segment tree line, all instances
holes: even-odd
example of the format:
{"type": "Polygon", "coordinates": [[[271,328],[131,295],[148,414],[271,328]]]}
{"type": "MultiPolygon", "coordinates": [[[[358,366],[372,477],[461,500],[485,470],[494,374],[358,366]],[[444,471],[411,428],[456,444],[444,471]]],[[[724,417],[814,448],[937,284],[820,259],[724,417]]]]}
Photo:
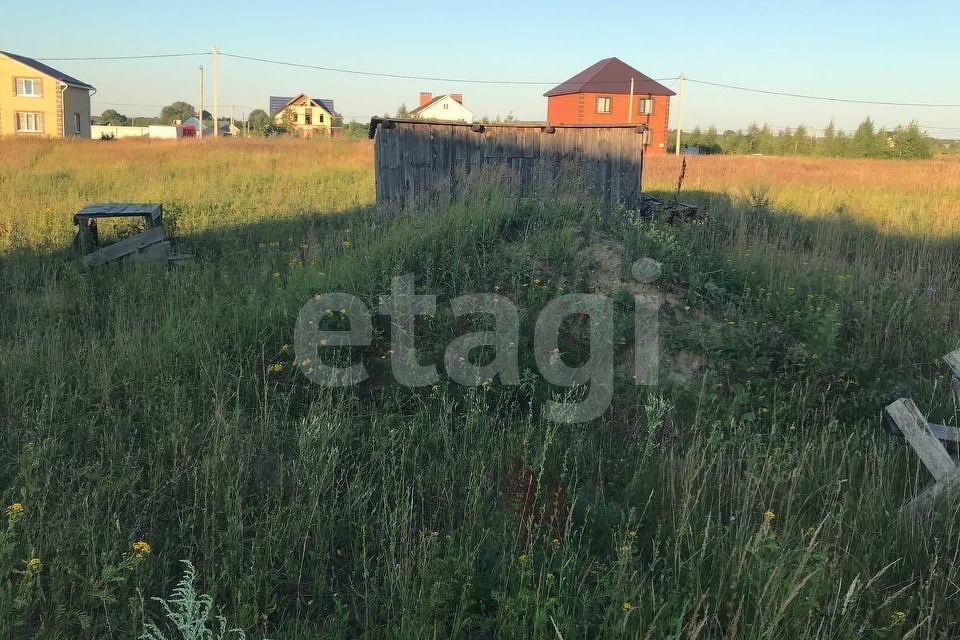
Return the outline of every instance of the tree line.
{"type": "MultiPolygon", "coordinates": [[[[745,130],[727,130],[721,133],[714,126],[704,130],[698,127],[681,135],[681,142],[686,147],[697,147],[702,154],[751,154],[813,156],[855,158],[878,158],[923,159],[932,157],[938,146],[937,141],[927,135],[915,121],[890,130],[876,127],[868,116],[851,135],[837,128],[832,120],[819,137],[803,125],[774,132],[769,125],[752,124],[745,130]]],[[[673,129],[670,133],[670,149],[675,148],[677,132],[673,129]]]]}

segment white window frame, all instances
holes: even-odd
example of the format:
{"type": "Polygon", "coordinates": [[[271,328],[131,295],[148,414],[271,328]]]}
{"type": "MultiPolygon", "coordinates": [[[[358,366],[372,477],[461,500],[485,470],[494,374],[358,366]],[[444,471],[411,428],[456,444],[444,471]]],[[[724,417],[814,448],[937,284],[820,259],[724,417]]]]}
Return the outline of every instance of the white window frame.
{"type": "Polygon", "coordinates": [[[81,115],[78,111],[73,113],[74,129],[74,133],[79,136],[82,132],[82,122],[81,115]]]}
{"type": "Polygon", "coordinates": [[[25,77],[16,77],[16,97],[38,98],[42,97],[42,92],[38,92],[42,84],[41,79],[39,78],[25,77]],[[31,90],[28,94],[27,89],[26,91],[28,82],[31,90]]]}
{"type": "Polygon", "coordinates": [[[638,101],[638,115],[652,115],[654,106],[653,99],[651,98],[640,98],[638,101]]]}
{"type": "Polygon", "coordinates": [[[15,115],[15,124],[17,133],[43,133],[43,114],[40,112],[24,112],[18,111],[15,115]],[[33,128],[27,128],[31,119],[31,115],[33,128]]]}
{"type": "Polygon", "coordinates": [[[612,113],[612,100],[611,96],[597,96],[595,104],[596,113],[601,114],[608,114],[612,113]],[[601,109],[601,104],[604,104],[605,109],[601,109]]]}

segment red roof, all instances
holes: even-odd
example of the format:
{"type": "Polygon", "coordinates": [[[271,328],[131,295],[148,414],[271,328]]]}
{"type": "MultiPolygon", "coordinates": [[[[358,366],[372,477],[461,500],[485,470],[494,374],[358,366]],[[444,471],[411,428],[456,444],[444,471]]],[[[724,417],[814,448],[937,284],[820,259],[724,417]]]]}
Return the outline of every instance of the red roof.
{"type": "Polygon", "coordinates": [[[611,57],[600,61],[543,94],[548,97],[568,94],[585,93],[630,94],[630,79],[634,80],[633,94],[638,95],[661,95],[672,96],[676,93],[615,57],[611,57]]]}

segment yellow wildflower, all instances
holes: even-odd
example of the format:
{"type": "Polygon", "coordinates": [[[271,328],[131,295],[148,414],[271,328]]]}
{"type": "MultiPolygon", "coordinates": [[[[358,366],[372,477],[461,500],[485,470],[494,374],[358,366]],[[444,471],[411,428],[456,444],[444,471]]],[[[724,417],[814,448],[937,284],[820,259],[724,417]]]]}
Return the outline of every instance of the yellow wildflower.
{"type": "Polygon", "coordinates": [[[772,522],[776,517],[775,513],[771,510],[766,510],[763,515],[763,519],[764,523],[768,524],[772,522]]]}
{"type": "Polygon", "coordinates": [[[351,248],[352,244],[349,240],[343,240],[341,243],[342,248],[347,249],[351,248]]]}
{"type": "Polygon", "coordinates": [[[324,338],[319,341],[320,346],[322,347],[326,347],[328,344],[328,340],[324,338]]]}
{"type": "Polygon", "coordinates": [[[38,571],[41,567],[41,561],[38,557],[33,557],[28,560],[26,564],[26,569],[30,572],[34,572],[38,571]]]}
{"type": "Polygon", "coordinates": [[[280,277],[280,273],[278,272],[273,272],[272,275],[273,278],[278,278],[280,277]]]}
{"type": "Polygon", "coordinates": [[[9,518],[14,518],[18,517],[23,514],[24,510],[24,505],[19,502],[14,502],[6,508],[6,513],[9,518]]]}
{"type": "Polygon", "coordinates": [[[556,550],[560,548],[561,542],[558,538],[554,538],[551,543],[554,550],[556,550]]]}
{"type": "Polygon", "coordinates": [[[289,351],[290,347],[290,345],[289,344],[285,344],[281,346],[280,350],[282,353],[286,353],[289,351]]]}
{"type": "Polygon", "coordinates": [[[271,364],[268,368],[268,372],[273,373],[280,373],[284,370],[283,363],[276,362],[271,364]]]}
{"type": "Polygon", "coordinates": [[[892,621],[894,625],[902,624],[905,620],[906,616],[905,612],[901,611],[896,611],[892,616],[892,621]]]}
{"type": "Polygon", "coordinates": [[[152,549],[151,545],[147,541],[140,540],[132,544],[132,548],[139,558],[151,553],[152,549]]]}
{"type": "Polygon", "coordinates": [[[635,530],[629,530],[627,534],[629,538],[635,539],[637,536],[637,531],[635,530]]]}
{"type": "Polygon", "coordinates": [[[529,563],[530,559],[529,555],[527,554],[521,554],[518,559],[521,565],[521,566],[525,566],[529,563]]]}
{"type": "Polygon", "coordinates": [[[633,607],[632,603],[628,601],[625,601],[622,606],[622,610],[627,613],[631,612],[633,608],[633,607]]]}
{"type": "Polygon", "coordinates": [[[333,317],[334,313],[333,313],[332,309],[327,309],[324,311],[324,315],[329,318],[329,317],[333,317]]]}

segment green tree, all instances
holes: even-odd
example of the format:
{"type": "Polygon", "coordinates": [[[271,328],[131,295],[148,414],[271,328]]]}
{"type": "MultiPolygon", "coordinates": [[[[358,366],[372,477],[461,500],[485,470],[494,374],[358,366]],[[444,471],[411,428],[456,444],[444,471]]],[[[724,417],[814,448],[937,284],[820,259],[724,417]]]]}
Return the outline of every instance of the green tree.
{"type": "Polygon", "coordinates": [[[100,119],[101,123],[105,125],[112,125],[117,126],[126,125],[128,121],[127,116],[121,114],[117,111],[113,109],[107,109],[101,114],[100,119]]]}
{"type": "Polygon", "coordinates": [[[406,105],[403,102],[398,108],[396,112],[396,118],[407,118],[411,117],[406,105]]]}
{"type": "Polygon", "coordinates": [[[825,156],[832,157],[836,157],[840,155],[839,150],[839,146],[836,127],[834,121],[831,119],[824,132],[820,145],[820,153],[825,156]]]}
{"type": "MultiPolygon", "coordinates": [[[[196,115],[196,110],[193,105],[183,101],[178,101],[166,106],[161,111],[160,118],[161,124],[173,124],[175,120],[183,121],[191,117],[196,115]]],[[[205,110],[204,116],[208,115],[205,110]]]]}
{"type": "Polygon", "coordinates": [[[907,127],[899,126],[892,132],[893,147],[892,152],[895,157],[902,159],[927,159],[932,157],[936,143],[921,130],[919,124],[914,120],[907,127]]]}
{"type": "Polygon", "coordinates": [[[263,109],[255,109],[249,114],[248,121],[251,131],[259,133],[262,133],[267,126],[271,124],[271,118],[263,109]]]}
{"type": "Polygon", "coordinates": [[[882,131],[876,131],[872,119],[868,116],[864,120],[856,129],[850,141],[848,153],[850,157],[868,158],[875,157],[882,157],[886,152],[886,134],[882,131]]]}

